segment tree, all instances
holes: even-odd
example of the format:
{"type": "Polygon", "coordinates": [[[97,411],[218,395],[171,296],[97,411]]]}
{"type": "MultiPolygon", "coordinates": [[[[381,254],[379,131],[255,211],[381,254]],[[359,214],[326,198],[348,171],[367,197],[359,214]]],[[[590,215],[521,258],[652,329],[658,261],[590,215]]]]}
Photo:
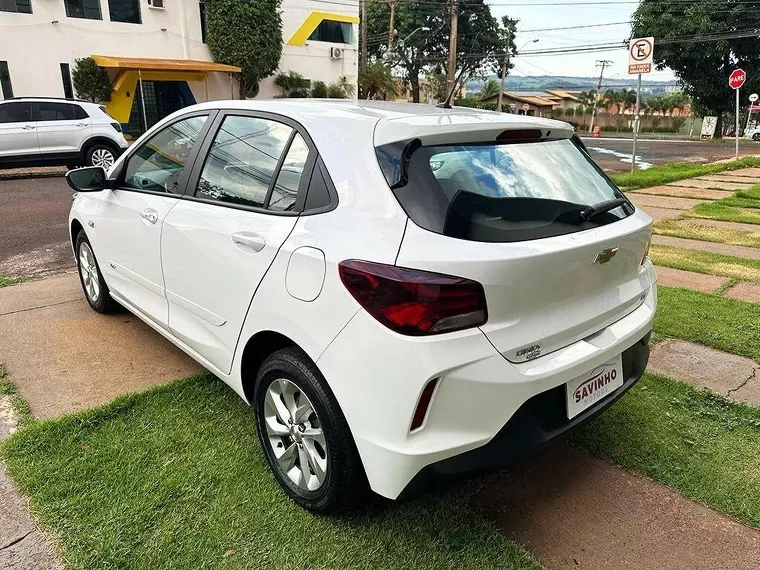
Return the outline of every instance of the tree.
{"type": "Polygon", "coordinates": [[[100,68],[90,56],[85,58],[75,59],[75,66],[72,72],[72,83],[78,97],[97,103],[109,102],[113,91],[112,82],[105,68],[100,68]]]}
{"type": "Polygon", "coordinates": [[[492,97],[497,96],[500,90],[500,84],[497,80],[489,79],[483,85],[477,95],[481,99],[487,99],[492,97]]]}
{"type": "MultiPolygon", "coordinates": [[[[760,42],[754,37],[705,42],[684,43],[683,38],[698,38],[739,30],[746,30],[757,17],[755,4],[733,0],[714,0],[699,2],[671,2],[660,0],[643,0],[633,15],[633,37],[655,36],[658,42],[654,54],[657,69],[671,68],[684,87],[684,93],[691,98],[696,111],[703,115],[720,115],[733,109],[734,97],[727,85],[728,77],[733,69],[740,67],[748,73],[748,80],[743,89],[749,92],[760,90],[760,42]],[[675,43],[664,43],[669,40],[675,43]]],[[[719,123],[716,133],[722,132],[719,123]]]]}
{"type": "Polygon", "coordinates": [[[359,86],[362,93],[366,99],[385,99],[389,97],[395,97],[397,93],[397,81],[393,76],[389,67],[380,61],[376,61],[369,64],[359,77],[359,86]]]}
{"type": "Polygon", "coordinates": [[[280,13],[280,0],[205,0],[207,43],[215,61],[240,67],[242,71],[238,74],[240,99],[243,99],[252,86],[274,73],[279,64],[282,50],[282,25],[280,13]]]}
{"type": "Polygon", "coordinates": [[[564,113],[564,109],[561,107],[557,107],[552,110],[552,115],[558,119],[563,117],[564,113]]]}
{"type": "MultiPolygon", "coordinates": [[[[416,0],[395,0],[395,19],[396,41],[393,50],[389,52],[384,40],[372,40],[372,38],[387,38],[390,10],[388,2],[367,2],[368,22],[369,55],[375,59],[384,59],[394,68],[399,68],[410,85],[413,102],[420,102],[420,75],[436,66],[447,65],[450,25],[448,2],[444,0],[430,0],[423,2],[416,0]]],[[[457,72],[464,79],[481,72],[495,72],[501,61],[505,47],[506,30],[491,13],[490,8],[483,0],[474,0],[461,4],[458,21],[457,72]]]]}

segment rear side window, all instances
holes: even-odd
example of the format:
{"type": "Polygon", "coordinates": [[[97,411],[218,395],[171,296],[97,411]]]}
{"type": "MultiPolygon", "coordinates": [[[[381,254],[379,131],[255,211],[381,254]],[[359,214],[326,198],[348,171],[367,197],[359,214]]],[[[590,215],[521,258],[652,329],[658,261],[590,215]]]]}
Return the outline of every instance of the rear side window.
{"type": "Polygon", "coordinates": [[[80,106],[70,104],[50,102],[39,102],[39,121],[57,121],[81,119],[83,113],[86,118],[86,116],[80,106]]]}
{"type": "Polygon", "coordinates": [[[26,102],[19,102],[17,103],[8,103],[0,104],[0,123],[31,122],[31,104],[26,102]]]}
{"type": "Polygon", "coordinates": [[[550,141],[451,145],[419,147],[408,156],[398,151],[399,145],[378,148],[379,162],[398,200],[415,223],[431,231],[456,238],[484,242],[513,242],[566,234],[614,222],[632,213],[633,208],[625,205],[585,221],[579,213],[588,206],[624,196],[571,140],[550,141]]]}
{"type": "MultiPolygon", "coordinates": [[[[268,191],[281,157],[290,140],[293,129],[287,125],[267,119],[244,116],[228,116],[224,120],[212,144],[199,180],[196,197],[252,207],[263,208],[266,202],[268,191]]],[[[292,181],[286,182],[283,178],[281,194],[285,192],[286,187],[292,186],[292,181]]],[[[279,206],[287,206],[287,200],[283,198],[279,206]]]]}

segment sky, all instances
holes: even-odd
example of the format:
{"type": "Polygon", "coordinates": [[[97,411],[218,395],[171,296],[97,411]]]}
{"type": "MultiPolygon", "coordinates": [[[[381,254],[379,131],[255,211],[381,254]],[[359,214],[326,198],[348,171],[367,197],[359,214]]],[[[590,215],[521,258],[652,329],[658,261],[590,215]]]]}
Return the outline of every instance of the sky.
{"type": "MultiPolygon", "coordinates": [[[[519,19],[517,27],[516,44],[519,51],[561,48],[587,44],[604,43],[628,39],[630,32],[629,24],[575,30],[531,31],[549,28],[620,22],[629,22],[637,6],[637,2],[591,6],[585,5],[570,6],[557,4],[569,3],[575,0],[488,0],[493,14],[500,19],[504,15],[519,19]],[[556,5],[546,6],[534,5],[542,3],[552,3],[556,5]],[[524,44],[538,38],[538,43],[524,44]]],[[[615,62],[605,72],[606,77],[627,78],[628,53],[625,49],[612,51],[556,55],[518,56],[512,60],[515,66],[511,74],[521,76],[545,75],[598,76],[600,71],[596,66],[596,60],[605,59],[615,62]]],[[[670,80],[675,78],[670,70],[658,71],[653,69],[652,73],[644,76],[645,80],[670,80]]]]}

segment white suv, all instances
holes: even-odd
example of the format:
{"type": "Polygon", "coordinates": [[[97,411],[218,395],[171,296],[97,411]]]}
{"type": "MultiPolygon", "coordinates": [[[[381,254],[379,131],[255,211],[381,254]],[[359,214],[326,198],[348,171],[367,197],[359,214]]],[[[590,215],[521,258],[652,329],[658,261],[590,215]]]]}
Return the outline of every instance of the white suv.
{"type": "Polygon", "coordinates": [[[647,255],[652,219],[634,207],[593,162],[566,123],[506,114],[401,103],[293,100],[202,103],[173,114],[140,138],[108,173],[98,167],[75,170],[66,175],[76,193],[68,222],[85,297],[94,310],[105,313],[122,305],[205,366],[254,407],[263,451],[277,481],[296,502],[318,512],[334,511],[355,502],[367,488],[393,499],[435,477],[501,465],[541,446],[596,415],[627,391],[644,372],[656,302],[655,273],[647,255]]]}
{"type": "Polygon", "coordinates": [[[129,145],[122,134],[121,125],[106,113],[102,106],[84,101],[46,98],[15,98],[0,101],[0,167],[14,167],[47,165],[88,166],[94,165],[109,168],[129,145]]]}

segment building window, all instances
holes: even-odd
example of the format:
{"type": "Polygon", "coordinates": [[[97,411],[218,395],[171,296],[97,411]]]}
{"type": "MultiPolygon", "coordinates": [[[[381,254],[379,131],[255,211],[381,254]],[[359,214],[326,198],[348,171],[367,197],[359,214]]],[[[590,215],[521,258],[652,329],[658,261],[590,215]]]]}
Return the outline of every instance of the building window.
{"type": "Polygon", "coordinates": [[[102,20],[100,5],[100,0],[64,0],[66,15],[68,17],[98,20],[102,20]]]}
{"type": "Polygon", "coordinates": [[[341,22],[326,19],[321,21],[309,38],[310,41],[319,41],[335,43],[351,44],[353,35],[351,23],[341,22]]]}
{"type": "Polygon", "coordinates": [[[31,0],[0,0],[0,11],[5,12],[14,12],[30,14],[32,13],[31,0]]]}
{"type": "Polygon", "coordinates": [[[200,22],[201,34],[202,43],[206,44],[206,11],[204,2],[200,2],[199,5],[200,22]]]}
{"type": "Polygon", "coordinates": [[[60,66],[61,73],[64,92],[64,96],[69,99],[73,99],[74,97],[73,89],[72,84],[70,72],[70,67],[68,63],[61,63],[60,66]]]}
{"type": "Polygon", "coordinates": [[[110,20],[116,22],[130,23],[137,24],[141,24],[141,17],[139,4],[139,0],[108,0],[110,20]]]}
{"type": "Polygon", "coordinates": [[[8,99],[13,97],[13,93],[10,75],[8,66],[7,61],[0,61],[0,90],[2,93],[3,99],[8,99]]]}

